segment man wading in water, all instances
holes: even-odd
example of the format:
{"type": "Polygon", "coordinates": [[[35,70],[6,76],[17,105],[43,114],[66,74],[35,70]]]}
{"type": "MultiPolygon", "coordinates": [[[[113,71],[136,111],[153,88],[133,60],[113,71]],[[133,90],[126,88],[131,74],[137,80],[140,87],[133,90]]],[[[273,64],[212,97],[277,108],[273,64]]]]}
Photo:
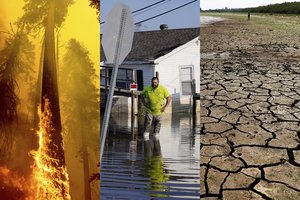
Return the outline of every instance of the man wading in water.
{"type": "Polygon", "coordinates": [[[145,125],[144,135],[144,139],[147,140],[149,139],[149,133],[151,128],[152,122],[154,125],[154,138],[157,139],[159,138],[159,134],[161,126],[162,116],[162,114],[170,103],[172,99],[167,89],[163,86],[159,85],[159,80],[157,77],[153,77],[151,82],[151,86],[146,87],[142,92],[141,94],[142,98],[141,97],[142,102],[146,108],[145,125]],[[163,103],[166,98],[166,104],[163,103]]]}

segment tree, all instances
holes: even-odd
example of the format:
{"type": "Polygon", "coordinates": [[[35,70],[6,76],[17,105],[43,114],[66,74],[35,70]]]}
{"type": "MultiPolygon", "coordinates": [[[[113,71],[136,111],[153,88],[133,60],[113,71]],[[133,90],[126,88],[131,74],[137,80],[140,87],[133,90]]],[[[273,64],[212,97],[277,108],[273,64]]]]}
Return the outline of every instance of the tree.
{"type": "Polygon", "coordinates": [[[100,22],[100,15],[99,17],[100,11],[100,0],[89,0],[90,2],[90,6],[94,8],[96,8],[97,12],[98,19],[100,22]]]}
{"type": "Polygon", "coordinates": [[[24,14],[20,20],[18,21],[23,22],[25,22],[27,27],[31,32],[40,31],[40,29],[42,29],[46,27],[47,21],[49,18],[53,18],[55,28],[61,27],[62,23],[64,22],[67,15],[68,9],[71,4],[73,4],[74,0],[24,0],[25,4],[23,8],[24,12],[24,14]],[[54,8],[54,10],[50,9],[54,8]]]}
{"type": "Polygon", "coordinates": [[[32,76],[31,74],[33,71],[32,67],[34,62],[34,47],[28,38],[26,33],[24,31],[23,27],[18,27],[15,32],[11,26],[11,30],[12,31],[8,32],[8,36],[5,42],[4,47],[0,52],[0,138],[0,160],[4,161],[10,155],[8,149],[11,147],[13,134],[12,129],[12,125],[15,121],[17,117],[17,107],[20,102],[18,95],[18,89],[19,87],[17,81],[18,78],[26,83],[32,85],[32,76]]]}
{"type": "Polygon", "coordinates": [[[34,57],[34,48],[32,44],[29,40],[27,36],[22,29],[18,28],[15,33],[12,28],[7,39],[6,40],[4,48],[0,52],[0,94],[4,94],[0,96],[0,128],[3,123],[8,123],[12,121],[17,114],[17,106],[19,102],[19,99],[17,95],[17,91],[18,85],[16,80],[18,76],[23,75],[25,81],[30,83],[33,63],[34,57]]]}
{"type": "MultiPolygon", "coordinates": [[[[72,138],[81,138],[81,142],[79,154],[80,154],[83,162],[84,172],[85,195],[85,199],[90,199],[89,168],[89,159],[88,146],[95,146],[99,149],[98,143],[99,139],[99,132],[100,128],[99,121],[99,91],[95,86],[95,82],[97,78],[93,64],[89,57],[89,53],[86,48],[73,38],[68,43],[66,53],[63,60],[63,66],[61,71],[60,82],[65,82],[64,86],[59,87],[62,97],[62,108],[66,116],[64,122],[68,135],[72,138]],[[96,144],[88,144],[87,135],[91,142],[95,140],[96,144]]],[[[95,149],[91,150],[95,152],[95,149]]]]}
{"type": "MultiPolygon", "coordinates": [[[[68,179],[64,172],[65,163],[65,159],[63,145],[63,139],[61,131],[61,118],[60,114],[58,90],[56,57],[55,50],[55,38],[54,33],[55,29],[60,27],[65,19],[69,6],[72,4],[73,0],[25,0],[25,5],[23,8],[24,14],[18,23],[25,23],[26,29],[32,33],[36,33],[41,30],[44,30],[44,36],[42,61],[41,73],[40,71],[42,85],[41,94],[41,108],[43,119],[47,119],[47,125],[49,126],[44,127],[43,136],[43,145],[39,147],[43,149],[43,155],[50,158],[52,162],[50,163],[51,167],[55,168],[59,173],[52,178],[53,183],[57,188],[61,188],[61,197],[68,198],[68,189],[62,182],[68,179]]],[[[48,195],[47,189],[46,186],[40,195],[48,195]]]]}
{"type": "Polygon", "coordinates": [[[46,100],[49,100],[50,104],[49,109],[52,114],[51,119],[53,126],[49,131],[48,135],[51,142],[49,144],[49,156],[58,160],[57,165],[58,168],[65,165],[65,161],[61,131],[61,124],[59,102],[57,79],[57,71],[55,49],[55,38],[54,34],[55,28],[59,28],[62,24],[67,14],[68,8],[73,2],[73,0],[25,0],[24,13],[23,17],[19,21],[26,24],[26,28],[33,33],[35,33],[44,28],[44,48],[42,68],[42,86],[41,107],[43,112],[46,100]]]}

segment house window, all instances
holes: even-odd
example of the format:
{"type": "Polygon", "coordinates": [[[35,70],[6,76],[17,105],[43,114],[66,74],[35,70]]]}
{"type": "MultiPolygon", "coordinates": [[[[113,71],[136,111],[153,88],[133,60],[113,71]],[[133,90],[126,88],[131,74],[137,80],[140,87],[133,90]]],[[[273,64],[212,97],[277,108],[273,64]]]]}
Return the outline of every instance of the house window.
{"type": "Polygon", "coordinates": [[[192,95],[193,79],[193,65],[190,65],[186,66],[180,66],[180,77],[181,87],[182,95],[192,95]]]}

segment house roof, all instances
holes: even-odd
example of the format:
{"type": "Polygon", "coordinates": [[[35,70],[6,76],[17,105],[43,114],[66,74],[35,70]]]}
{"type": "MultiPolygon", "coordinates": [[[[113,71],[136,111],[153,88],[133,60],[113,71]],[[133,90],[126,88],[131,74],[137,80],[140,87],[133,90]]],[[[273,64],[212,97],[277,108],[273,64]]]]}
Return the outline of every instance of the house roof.
{"type": "MultiPolygon", "coordinates": [[[[199,27],[197,28],[174,29],[160,30],[151,31],[135,32],[134,35],[132,49],[128,56],[126,57],[125,61],[147,61],[156,59],[170,52],[174,49],[192,40],[200,35],[200,31],[199,27]]],[[[101,62],[106,60],[102,45],[101,46],[101,62]]]]}

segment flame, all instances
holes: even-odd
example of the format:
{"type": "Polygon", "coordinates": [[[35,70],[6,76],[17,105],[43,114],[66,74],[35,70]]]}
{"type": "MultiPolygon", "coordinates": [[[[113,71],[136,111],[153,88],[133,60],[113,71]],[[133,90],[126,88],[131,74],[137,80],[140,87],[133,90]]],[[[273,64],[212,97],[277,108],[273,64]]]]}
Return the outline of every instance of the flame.
{"type": "Polygon", "coordinates": [[[28,184],[29,180],[24,177],[20,176],[17,172],[11,170],[5,166],[0,166],[0,190],[1,198],[6,199],[30,200],[34,200],[35,188],[35,186],[31,184],[28,184]]]}
{"type": "Polygon", "coordinates": [[[60,164],[59,160],[51,157],[53,154],[52,150],[48,148],[49,144],[52,142],[49,137],[49,130],[53,130],[52,125],[52,114],[50,111],[50,103],[48,99],[45,99],[44,113],[39,112],[40,119],[39,130],[37,134],[39,138],[39,148],[35,151],[30,152],[34,159],[34,163],[32,167],[32,174],[28,177],[21,176],[16,172],[4,166],[0,166],[0,193],[1,195],[0,199],[25,200],[70,200],[71,198],[69,191],[69,181],[68,174],[65,167],[60,164]]]}
{"type": "Polygon", "coordinates": [[[52,129],[52,122],[51,120],[52,114],[50,110],[50,103],[48,99],[45,99],[44,113],[39,112],[40,118],[40,129],[37,133],[39,140],[39,147],[37,151],[32,151],[31,153],[34,159],[33,172],[33,178],[36,185],[36,195],[35,199],[50,200],[55,199],[59,199],[66,200],[71,199],[69,192],[69,181],[68,174],[64,166],[59,166],[59,161],[56,159],[50,156],[51,149],[47,148],[51,141],[48,136],[47,132],[52,129]]]}

